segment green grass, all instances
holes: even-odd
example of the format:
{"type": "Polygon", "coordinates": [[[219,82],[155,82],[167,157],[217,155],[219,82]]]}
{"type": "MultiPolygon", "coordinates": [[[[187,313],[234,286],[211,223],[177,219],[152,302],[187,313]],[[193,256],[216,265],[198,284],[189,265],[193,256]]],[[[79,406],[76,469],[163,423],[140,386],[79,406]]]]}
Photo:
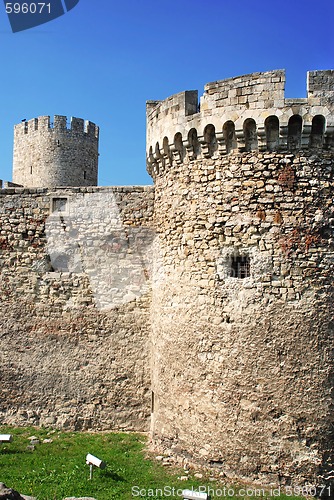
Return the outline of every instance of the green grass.
{"type": "MultiPolygon", "coordinates": [[[[197,480],[190,475],[188,482],[177,478],[184,474],[184,470],[167,468],[155,461],[145,458],[146,437],[139,434],[113,433],[88,433],[52,431],[47,429],[25,428],[14,428],[1,426],[0,433],[12,433],[14,438],[12,443],[0,445],[0,481],[23,494],[33,496],[40,500],[60,500],[66,497],[77,496],[86,496],[101,500],[128,500],[133,499],[146,500],[154,498],[181,498],[180,491],[206,485],[217,491],[225,485],[203,479],[197,480]],[[92,482],[89,479],[89,467],[84,463],[87,452],[95,455],[107,463],[106,470],[94,469],[92,482]],[[29,436],[36,436],[40,441],[33,450],[28,450],[29,436]],[[155,489],[165,489],[165,496],[152,494],[155,489]],[[52,439],[53,443],[41,443],[45,439],[52,439]],[[176,492],[172,496],[173,488],[176,492]]],[[[292,499],[296,497],[281,495],[280,499],[292,499]]],[[[211,498],[225,498],[220,495],[211,498]]],[[[276,498],[266,494],[267,498],[276,498]]]]}

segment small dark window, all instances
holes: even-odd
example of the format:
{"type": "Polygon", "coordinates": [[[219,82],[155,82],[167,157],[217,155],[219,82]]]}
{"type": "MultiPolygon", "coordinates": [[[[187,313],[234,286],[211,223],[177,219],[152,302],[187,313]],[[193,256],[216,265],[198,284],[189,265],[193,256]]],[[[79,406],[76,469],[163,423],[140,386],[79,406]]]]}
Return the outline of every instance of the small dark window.
{"type": "Polygon", "coordinates": [[[232,149],[236,148],[237,146],[236,140],[235,137],[235,126],[233,122],[232,121],[228,121],[224,124],[223,129],[223,133],[225,141],[227,154],[228,153],[230,153],[232,149]]]}
{"type": "Polygon", "coordinates": [[[289,119],[288,126],[288,148],[290,151],[293,150],[300,148],[301,144],[302,126],[302,117],[299,115],[294,115],[289,119]]]}
{"type": "Polygon", "coordinates": [[[51,259],[52,267],[54,271],[58,271],[67,272],[69,271],[69,262],[70,258],[68,255],[64,254],[60,254],[55,258],[51,259]]]}
{"type": "Polygon", "coordinates": [[[154,413],[154,409],[155,397],[154,393],[152,390],[151,397],[151,413],[154,413]]]}
{"type": "Polygon", "coordinates": [[[268,117],[267,117],[265,121],[265,131],[266,135],[267,147],[269,151],[273,151],[278,148],[279,142],[279,121],[277,117],[273,115],[268,117]]]}
{"type": "Polygon", "coordinates": [[[321,148],[323,144],[324,135],[325,127],[325,118],[321,115],[317,115],[313,118],[312,123],[312,125],[310,139],[310,147],[315,148],[321,148]]]}
{"type": "Polygon", "coordinates": [[[84,171],[84,178],[86,181],[87,177],[87,173],[88,172],[84,171]]]}
{"type": "Polygon", "coordinates": [[[178,151],[180,155],[180,159],[182,162],[183,158],[183,144],[182,135],[181,133],[177,133],[174,137],[174,144],[176,151],[178,151]]]}
{"type": "Polygon", "coordinates": [[[30,169],[30,173],[32,176],[33,172],[33,168],[31,165],[30,169]]]}
{"type": "Polygon", "coordinates": [[[189,131],[188,136],[188,140],[190,148],[194,158],[196,157],[199,151],[199,143],[196,129],[193,128],[189,131]]]}
{"type": "Polygon", "coordinates": [[[244,123],[243,128],[245,143],[245,150],[248,152],[255,150],[258,148],[257,130],[255,120],[251,119],[246,119],[244,123]]]}
{"type": "Polygon", "coordinates": [[[67,208],[67,198],[53,198],[52,201],[52,212],[59,212],[63,213],[66,212],[67,208]]]}
{"type": "Polygon", "coordinates": [[[217,148],[217,143],[215,131],[215,127],[211,124],[210,124],[205,127],[204,132],[204,141],[207,143],[209,155],[212,156],[216,150],[217,148]]]}
{"type": "Polygon", "coordinates": [[[248,256],[233,256],[232,259],[231,264],[230,277],[233,277],[243,279],[249,277],[250,277],[250,260],[248,256]]]}
{"type": "MultiPolygon", "coordinates": [[[[170,152],[169,141],[167,137],[164,137],[163,140],[163,148],[164,154],[168,157],[170,156],[170,152]]],[[[156,152],[159,156],[160,154],[160,152],[159,143],[157,143],[156,148],[156,152]]]]}

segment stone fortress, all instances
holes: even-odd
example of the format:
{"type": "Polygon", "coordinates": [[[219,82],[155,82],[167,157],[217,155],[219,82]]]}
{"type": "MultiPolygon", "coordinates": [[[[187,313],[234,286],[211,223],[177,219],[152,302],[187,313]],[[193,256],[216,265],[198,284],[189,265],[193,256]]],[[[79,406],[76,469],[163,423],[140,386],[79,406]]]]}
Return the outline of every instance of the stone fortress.
{"type": "Polygon", "coordinates": [[[330,485],[333,475],[333,280],[334,71],[309,71],[307,99],[285,99],[285,71],[270,71],[209,83],[199,103],[196,91],[186,91],[164,100],[147,102],[147,167],[155,186],[97,187],[98,127],[74,118],[69,128],[64,117],[56,117],[52,126],[46,116],[15,126],[13,181],[0,190],[1,302],[1,423],[20,425],[40,425],[71,429],[149,430],[154,449],[218,468],[224,477],[282,484],[330,485]]]}

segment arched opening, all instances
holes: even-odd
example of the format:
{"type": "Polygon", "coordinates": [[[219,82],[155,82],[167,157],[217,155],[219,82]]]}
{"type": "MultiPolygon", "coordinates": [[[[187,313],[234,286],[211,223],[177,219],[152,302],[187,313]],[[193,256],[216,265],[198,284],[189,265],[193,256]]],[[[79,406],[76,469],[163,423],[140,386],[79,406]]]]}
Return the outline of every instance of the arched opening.
{"type": "Polygon", "coordinates": [[[157,142],[155,146],[154,157],[154,170],[155,174],[159,174],[161,172],[162,162],[162,155],[161,155],[159,142],[157,142]]]}
{"type": "Polygon", "coordinates": [[[288,141],[287,139],[288,150],[292,150],[299,149],[301,145],[302,123],[302,117],[299,115],[294,115],[289,119],[288,126],[288,141]]]}
{"type": "Polygon", "coordinates": [[[165,155],[169,156],[170,154],[170,150],[168,137],[167,139],[166,135],[163,139],[163,149],[164,155],[165,155]]]}
{"type": "Polygon", "coordinates": [[[267,117],[265,121],[265,132],[266,136],[267,148],[270,151],[274,151],[278,149],[279,143],[279,121],[277,117],[277,116],[272,115],[272,116],[267,117]]]}
{"type": "Polygon", "coordinates": [[[224,124],[223,129],[223,136],[225,141],[226,149],[226,153],[230,153],[232,149],[234,149],[237,147],[235,135],[235,125],[233,121],[229,120],[224,124]]]}
{"type": "Polygon", "coordinates": [[[188,141],[190,150],[193,157],[196,158],[199,152],[199,144],[197,130],[194,128],[193,128],[189,131],[188,136],[188,141]]]}
{"type": "Polygon", "coordinates": [[[153,150],[152,146],[150,146],[149,151],[149,158],[151,162],[151,164],[154,160],[153,154],[153,150]]]}
{"type": "Polygon", "coordinates": [[[215,127],[211,124],[210,124],[205,127],[204,132],[204,140],[207,145],[208,149],[208,153],[210,157],[213,155],[217,148],[217,143],[215,131],[215,127]]]}
{"type": "Polygon", "coordinates": [[[245,120],[243,128],[245,143],[245,150],[248,151],[252,151],[257,149],[258,147],[257,132],[256,123],[254,119],[249,118],[245,120]]]}
{"type": "Polygon", "coordinates": [[[158,159],[161,157],[159,142],[157,142],[155,148],[155,158],[158,159]]]}
{"type": "Polygon", "coordinates": [[[324,116],[320,115],[315,115],[312,121],[312,125],[310,139],[310,147],[313,148],[321,148],[323,144],[325,127],[325,120],[324,116]]]}
{"type": "Polygon", "coordinates": [[[151,175],[153,170],[153,166],[155,161],[153,154],[153,150],[152,146],[150,146],[147,161],[147,169],[149,174],[151,175]]]}
{"type": "Polygon", "coordinates": [[[184,155],[184,149],[183,145],[182,134],[178,132],[178,133],[175,134],[174,139],[174,144],[175,150],[179,153],[180,159],[182,162],[184,155]]]}
{"type": "Polygon", "coordinates": [[[162,147],[163,153],[163,162],[164,166],[172,165],[171,152],[168,138],[165,136],[163,139],[163,143],[162,147]]]}

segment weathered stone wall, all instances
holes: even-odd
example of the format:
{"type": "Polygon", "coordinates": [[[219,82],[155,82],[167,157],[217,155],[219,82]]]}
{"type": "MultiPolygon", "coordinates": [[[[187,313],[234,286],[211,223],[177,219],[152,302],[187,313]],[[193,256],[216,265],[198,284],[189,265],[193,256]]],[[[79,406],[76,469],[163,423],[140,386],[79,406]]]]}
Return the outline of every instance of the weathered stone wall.
{"type": "Polygon", "coordinates": [[[48,425],[73,429],[110,429],[147,430],[150,410],[150,346],[149,342],[150,314],[150,285],[142,276],[149,278],[149,266],[145,260],[150,237],[149,230],[153,213],[153,188],[128,188],[7,189],[0,191],[0,252],[1,266],[0,289],[1,303],[0,325],[1,347],[0,357],[1,387],[0,414],[2,423],[48,425]],[[131,274],[135,265],[134,255],[138,256],[143,266],[137,266],[137,273],[131,274]],[[117,279],[117,285],[122,291],[113,295],[113,279],[117,279]],[[108,285],[111,294],[108,300],[106,289],[108,285]],[[66,200],[66,206],[58,201],[66,200]],[[117,272],[123,267],[124,273],[117,272]]]}
{"type": "Polygon", "coordinates": [[[334,71],[321,71],[308,73],[308,98],[284,99],[285,76],[283,71],[253,74],[208,84],[197,108],[195,90],[181,93],[160,102],[150,101],[147,106],[147,167],[155,182],[155,221],[160,243],[154,261],[152,308],[152,376],[153,408],[151,431],[155,445],[220,467],[226,476],[288,484],[325,483],[333,467],[332,399],[333,379],[333,206],[333,125],[334,71]]]}
{"type": "MultiPolygon", "coordinates": [[[[198,108],[197,91],[188,91],[147,105],[147,167],[155,182],[155,188],[119,188],[5,189],[0,192],[1,308],[0,320],[2,393],[0,411],[3,422],[78,428],[146,430],[151,406],[151,429],[154,446],[221,468],[225,476],[287,484],[325,484],[333,469],[333,263],[334,71],[309,72],[307,99],[284,99],[285,74],[275,70],[207,84],[198,108]]],[[[57,168],[54,152],[63,137],[69,149],[78,147],[69,137],[84,124],[77,119],[69,132],[62,117],[57,117],[52,130],[46,117],[17,126],[15,171],[30,176],[28,165],[36,161],[36,182],[46,185],[80,183],[84,165],[64,153],[57,168]],[[47,178],[38,170],[43,163],[38,157],[40,146],[45,151],[47,178]],[[68,179],[67,171],[74,166],[75,177],[68,179]],[[31,147],[33,157],[25,156],[31,147]]],[[[97,130],[92,124],[82,137],[89,142],[84,156],[95,159],[97,130]]],[[[29,179],[14,177],[15,182],[29,185],[29,179]]]]}
{"type": "Polygon", "coordinates": [[[48,115],[17,124],[14,130],[13,181],[25,187],[87,186],[96,186],[98,171],[98,149],[99,129],[94,123],[78,118],[72,118],[69,128],[67,128],[67,118],[63,116],[55,116],[52,125],[48,115]]]}
{"type": "Polygon", "coordinates": [[[160,262],[155,272],[153,290],[153,371],[154,410],[151,430],[156,444],[220,467],[229,476],[300,484],[307,479],[318,484],[323,473],[331,469],[333,457],[332,417],[333,357],[333,268],[334,258],[333,235],[333,154],[264,154],[252,152],[213,159],[201,159],[175,166],[156,178],[155,216],[160,237],[160,262]],[[250,260],[250,276],[243,279],[232,276],[232,260],[240,255],[250,260]]]}

